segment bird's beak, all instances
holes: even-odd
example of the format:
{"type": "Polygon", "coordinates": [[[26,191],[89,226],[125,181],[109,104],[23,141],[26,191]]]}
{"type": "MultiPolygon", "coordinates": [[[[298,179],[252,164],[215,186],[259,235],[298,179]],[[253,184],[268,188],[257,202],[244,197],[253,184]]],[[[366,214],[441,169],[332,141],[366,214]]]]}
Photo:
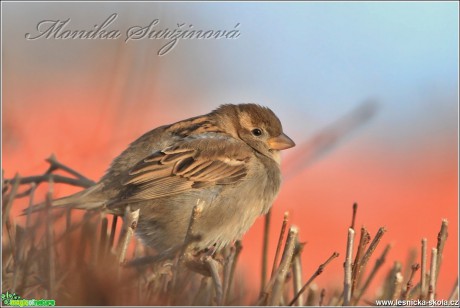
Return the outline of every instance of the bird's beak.
{"type": "Polygon", "coordinates": [[[295,146],[295,144],[293,140],[283,133],[282,134],[276,137],[271,137],[273,138],[268,139],[268,144],[270,149],[275,150],[282,150],[290,148],[295,146]]]}

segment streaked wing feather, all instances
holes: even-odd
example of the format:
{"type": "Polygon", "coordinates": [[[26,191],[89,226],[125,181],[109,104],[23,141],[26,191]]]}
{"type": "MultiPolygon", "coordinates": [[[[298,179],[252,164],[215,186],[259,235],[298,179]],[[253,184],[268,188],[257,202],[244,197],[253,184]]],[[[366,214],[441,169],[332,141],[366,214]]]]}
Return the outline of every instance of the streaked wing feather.
{"type": "Polygon", "coordinates": [[[193,183],[184,178],[176,177],[166,177],[168,178],[163,178],[139,187],[139,191],[135,195],[135,199],[140,199],[144,200],[157,198],[170,195],[176,194],[190,189],[193,183]]]}
{"type": "Polygon", "coordinates": [[[161,166],[156,166],[156,168],[152,167],[148,169],[149,171],[144,172],[140,174],[134,174],[135,176],[130,178],[129,180],[124,183],[125,185],[132,184],[140,184],[155,181],[155,179],[161,179],[167,177],[169,177],[172,173],[171,174],[171,170],[172,169],[167,166],[163,166],[159,165],[161,166]]]}
{"type": "Polygon", "coordinates": [[[241,145],[233,140],[227,140],[207,138],[201,138],[190,140],[154,153],[142,160],[131,169],[125,182],[124,203],[131,201],[152,199],[177,194],[192,189],[207,187],[214,185],[226,185],[235,183],[243,179],[247,174],[246,164],[252,153],[248,150],[241,149],[241,145]],[[223,147],[223,142],[227,142],[225,154],[215,149],[223,147]]]}

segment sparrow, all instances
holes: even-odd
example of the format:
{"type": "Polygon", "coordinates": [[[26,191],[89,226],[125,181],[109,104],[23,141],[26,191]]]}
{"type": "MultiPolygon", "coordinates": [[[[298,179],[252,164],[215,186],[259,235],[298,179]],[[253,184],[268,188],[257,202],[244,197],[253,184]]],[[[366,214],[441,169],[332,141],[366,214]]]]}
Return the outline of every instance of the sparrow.
{"type": "Polygon", "coordinates": [[[123,216],[127,205],[132,210],[140,210],[136,233],[143,243],[153,248],[162,255],[170,256],[177,252],[184,243],[193,208],[199,202],[202,206],[202,212],[192,227],[199,238],[191,244],[193,249],[198,251],[213,247],[217,250],[242,237],[254,223],[256,218],[267,213],[278,193],[281,185],[280,151],[293,147],[295,143],[284,133],[279,119],[269,108],[254,104],[225,104],[207,114],[187,119],[168,125],[161,126],[146,133],[132,143],[113,161],[103,177],[93,186],[73,195],[52,201],[54,206],[67,206],[73,208],[91,210],[101,210],[114,215],[123,216]]]}

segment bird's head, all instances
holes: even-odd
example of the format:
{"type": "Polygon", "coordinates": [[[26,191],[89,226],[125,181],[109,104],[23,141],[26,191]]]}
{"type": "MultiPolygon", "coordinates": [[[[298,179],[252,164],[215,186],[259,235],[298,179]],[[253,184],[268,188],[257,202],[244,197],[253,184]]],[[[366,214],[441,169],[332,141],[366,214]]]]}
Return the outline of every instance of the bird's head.
{"type": "Polygon", "coordinates": [[[294,147],[295,143],[283,132],[282,126],[280,121],[273,111],[266,107],[255,104],[241,104],[237,105],[223,105],[216,109],[213,113],[220,118],[225,131],[230,133],[233,137],[241,139],[255,150],[264,155],[275,160],[279,163],[279,151],[294,147]]]}

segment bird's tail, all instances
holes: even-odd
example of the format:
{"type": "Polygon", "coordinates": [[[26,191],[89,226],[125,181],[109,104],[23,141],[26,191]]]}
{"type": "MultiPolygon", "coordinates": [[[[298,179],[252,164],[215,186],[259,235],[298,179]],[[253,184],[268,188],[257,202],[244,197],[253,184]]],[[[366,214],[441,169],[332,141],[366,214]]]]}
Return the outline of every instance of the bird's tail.
{"type": "MultiPolygon", "coordinates": [[[[68,208],[90,210],[101,208],[105,205],[106,201],[102,197],[100,193],[102,186],[101,184],[97,184],[80,192],[64,197],[56,199],[51,201],[52,208],[68,208]]],[[[23,215],[35,212],[40,211],[46,208],[46,203],[42,202],[23,211],[23,215]]]]}

